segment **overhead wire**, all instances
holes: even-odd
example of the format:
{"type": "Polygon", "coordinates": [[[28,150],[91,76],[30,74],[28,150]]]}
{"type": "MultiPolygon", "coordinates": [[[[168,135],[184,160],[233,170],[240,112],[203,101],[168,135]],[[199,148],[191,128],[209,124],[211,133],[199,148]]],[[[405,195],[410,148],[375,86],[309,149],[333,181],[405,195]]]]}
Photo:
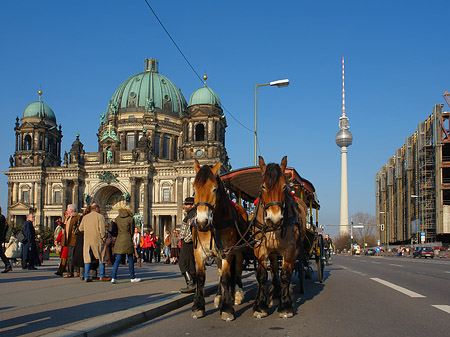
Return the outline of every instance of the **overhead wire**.
{"type": "MultiPolygon", "coordinates": [[[[183,58],[197,77],[198,77],[203,84],[203,79],[195,69],[189,61],[188,59],[182,51],[181,49],[172,37],[149,3],[147,0],[144,0],[148,7],[151,11],[159,23],[170,39],[182,56],[183,58]]],[[[222,108],[240,125],[247,130],[253,133],[255,131],[251,129],[246,126],[242,123],[225,107],[223,103],[222,104],[222,108]]],[[[211,93],[212,95],[213,93],[212,89],[206,86],[211,93]]]]}

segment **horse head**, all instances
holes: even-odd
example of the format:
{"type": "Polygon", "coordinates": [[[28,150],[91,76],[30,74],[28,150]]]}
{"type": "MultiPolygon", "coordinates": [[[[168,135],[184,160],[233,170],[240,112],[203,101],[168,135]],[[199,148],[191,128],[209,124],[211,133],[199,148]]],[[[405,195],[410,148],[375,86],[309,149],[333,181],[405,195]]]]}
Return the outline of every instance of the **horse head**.
{"type": "Polygon", "coordinates": [[[280,165],[273,163],[266,165],[263,158],[259,155],[259,164],[262,174],[262,179],[260,199],[261,206],[263,206],[263,223],[271,229],[276,230],[282,225],[284,216],[286,183],[286,178],[284,174],[287,163],[287,156],[283,157],[280,165]]]}
{"type": "Polygon", "coordinates": [[[194,167],[196,174],[193,186],[195,191],[194,196],[194,201],[196,208],[196,223],[198,230],[203,231],[209,230],[212,225],[214,213],[218,197],[217,195],[219,186],[218,175],[220,167],[220,161],[212,168],[207,165],[200,167],[199,162],[195,159],[194,167]]]}

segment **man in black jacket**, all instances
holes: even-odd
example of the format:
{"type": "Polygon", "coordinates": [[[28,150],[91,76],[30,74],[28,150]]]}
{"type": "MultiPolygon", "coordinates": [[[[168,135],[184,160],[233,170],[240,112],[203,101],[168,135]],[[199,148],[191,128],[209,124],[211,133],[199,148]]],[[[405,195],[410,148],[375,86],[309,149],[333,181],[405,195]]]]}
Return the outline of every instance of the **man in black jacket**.
{"type": "Polygon", "coordinates": [[[3,244],[4,244],[6,238],[7,230],[6,220],[3,214],[2,213],[1,214],[2,210],[0,206],[0,256],[2,260],[5,265],[5,270],[0,273],[6,273],[10,271],[12,271],[12,267],[10,263],[8,258],[5,256],[3,244]]]}
{"type": "Polygon", "coordinates": [[[180,230],[181,247],[179,261],[179,267],[182,274],[185,278],[186,283],[186,287],[179,290],[183,293],[190,293],[195,291],[195,276],[196,272],[192,238],[191,223],[196,214],[196,210],[194,206],[194,197],[186,197],[184,203],[184,210],[187,214],[183,220],[180,230]]]}
{"type": "Polygon", "coordinates": [[[38,270],[35,266],[37,255],[36,236],[35,229],[33,223],[35,219],[35,215],[30,213],[27,217],[27,222],[26,220],[24,224],[22,230],[23,233],[28,240],[28,242],[22,246],[22,268],[25,269],[28,267],[28,270],[38,270]]]}

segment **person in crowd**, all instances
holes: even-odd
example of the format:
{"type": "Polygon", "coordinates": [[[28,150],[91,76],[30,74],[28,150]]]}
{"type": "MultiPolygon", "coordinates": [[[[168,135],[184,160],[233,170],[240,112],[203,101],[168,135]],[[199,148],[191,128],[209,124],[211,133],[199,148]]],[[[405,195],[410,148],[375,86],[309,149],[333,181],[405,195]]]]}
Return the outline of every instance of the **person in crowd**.
{"type": "Polygon", "coordinates": [[[30,270],[38,270],[35,266],[37,255],[36,236],[35,229],[33,223],[35,219],[34,214],[30,213],[27,218],[23,225],[22,231],[24,235],[27,239],[27,243],[23,244],[22,249],[22,268],[30,270]]]}
{"type": "Polygon", "coordinates": [[[135,227],[133,236],[132,241],[133,239],[134,253],[134,254],[138,262],[138,267],[141,267],[141,249],[140,245],[141,239],[141,235],[138,227],[135,227]]]}
{"type": "Polygon", "coordinates": [[[36,237],[36,241],[38,253],[38,266],[41,266],[43,263],[44,244],[44,242],[41,235],[39,233],[36,237]]]}
{"type": "Polygon", "coordinates": [[[174,264],[178,263],[179,252],[180,250],[178,247],[180,241],[179,238],[178,234],[176,230],[174,230],[171,237],[171,251],[170,253],[172,262],[170,263],[174,264]]]}
{"type": "Polygon", "coordinates": [[[65,221],[65,242],[68,248],[68,252],[67,265],[68,271],[66,275],[64,275],[65,278],[76,277],[80,276],[80,272],[79,267],[74,266],[74,255],[76,244],[77,234],[79,231],[79,226],[80,214],[77,213],[77,206],[74,204],[69,204],[66,211],[67,217],[65,221]]]}
{"type": "MultiPolygon", "coordinates": [[[[74,266],[78,268],[79,268],[80,274],[79,276],[81,280],[84,280],[85,276],[84,253],[84,232],[79,231],[77,235],[74,253],[73,260],[74,266]]],[[[80,225],[84,216],[90,213],[91,211],[91,206],[87,205],[86,209],[83,212],[79,219],[80,225]]],[[[92,276],[92,272],[93,268],[91,263],[91,278],[92,276]]]]}
{"type": "Polygon", "coordinates": [[[113,253],[113,243],[115,239],[112,235],[110,231],[113,224],[111,223],[106,223],[106,243],[105,241],[106,249],[106,265],[113,265],[115,261],[115,259],[113,253]]]}
{"type": "Polygon", "coordinates": [[[164,252],[165,258],[166,258],[164,263],[167,264],[171,263],[170,262],[170,256],[171,242],[171,238],[170,231],[166,231],[164,237],[164,252]]]}
{"type": "Polygon", "coordinates": [[[9,240],[6,246],[5,256],[9,259],[9,261],[11,268],[7,271],[6,272],[7,269],[1,273],[5,273],[11,271],[12,271],[12,265],[16,264],[17,260],[20,256],[19,243],[18,239],[16,237],[14,232],[12,232],[9,240]]]}
{"type": "Polygon", "coordinates": [[[99,265],[100,281],[110,281],[111,278],[106,277],[105,269],[106,255],[106,249],[105,245],[106,237],[106,229],[104,216],[100,214],[100,208],[98,204],[94,203],[91,206],[91,212],[83,217],[80,226],[80,231],[84,231],[84,247],[83,254],[85,266],[85,271],[84,282],[92,282],[92,278],[90,276],[90,272],[92,260],[95,258],[99,259],[99,265]]]}
{"type": "Polygon", "coordinates": [[[155,262],[158,262],[158,264],[161,260],[161,251],[162,241],[158,234],[157,236],[156,234],[155,239],[155,262]]]}
{"type": "MultiPolygon", "coordinates": [[[[63,255],[66,257],[62,258],[63,253],[62,251],[64,246],[61,245],[62,238],[64,237],[63,230],[64,232],[64,225],[61,218],[57,218],[59,219],[55,220],[56,227],[53,233],[53,236],[54,244],[56,248],[56,252],[59,254],[61,259],[59,267],[55,275],[62,276],[64,272],[66,267],[67,257],[67,252],[63,255]]],[[[66,249],[67,251],[67,246],[66,245],[66,249]]]]}
{"type": "Polygon", "coordinates": [[[8,259],[5,255],[5,253],[3,247],[4,242],[5,243],[6,239],[7,229],[7,225],[5,216],[1,213],[1,206],[0,208],[0,256],[5,266],[4,272],[3,270],[2,273],[6,273],[10,271],[12,271],[12,267],[8,259]]]}
{"type": "MultiPolygon", "coordinates": [[[[55,239],[55,246],[60,246],[60,248],[59,252],[61,261],[58,270],[54,274],[62,277],[67,265],[68,250],[68,246],[64,244],[65,236],[66,238],[65,231],[65,230],[62,226],[61,229],[58,233],[57,237],[55,239]]],[[[55,231],[56,233],[56,228],[55,231]]]]}
{"type": "Polygon", "coordinates": [[[153,230],[150,230],[149,234],[146,238],[147,243],[146,241],[148,252],[149,252],[148,259],[148,263],[152,263],[154,254],[155,254],[155,238],[153,230]]]}
{"type": "Polygon", "coordinates": [[[143,260],[144,262],[148,262],[149,260],[149,248],[147,244],[148,243],[149,233],[146,231],[142,237],[141,239],[142,243],[141,248],[142,246],[142,250],[143,260]]]}
{"type": "Polygon", "coordinates": [[[134,246],[132,237],[133,237],[135,231],[135,227],[134,218],[132,213],[130,209],[126,208],[120,208],[119,211],[119,215],[116,220],[118,230],[118,234],[116,240],[114,248],[114,252],[116,255],[116,259],[113,268],[111,283],[115,284],[117,279],[117,274],[119,266],[121,260],[123,255],[125,255],[128,263],[131,282],[139,282],[142,280],[135,277],[134,262],[134,246]]]}
{"type": "Polygon", "coordinates": [[[186,283],[186,287],[179,290],[183,293],[189,293],[195,291],[195,282],[194,282],[196,273],[194,253],[193,242],[192,237],[191,224],[196,214],[196,210],[194,206],[194,197],[186,197],[184,203],[184,211],[186,215],[182,222],[179,235],[181,242],[181,247],[179,259],[179,267],[181,272],[185,279],[186,283]]]}

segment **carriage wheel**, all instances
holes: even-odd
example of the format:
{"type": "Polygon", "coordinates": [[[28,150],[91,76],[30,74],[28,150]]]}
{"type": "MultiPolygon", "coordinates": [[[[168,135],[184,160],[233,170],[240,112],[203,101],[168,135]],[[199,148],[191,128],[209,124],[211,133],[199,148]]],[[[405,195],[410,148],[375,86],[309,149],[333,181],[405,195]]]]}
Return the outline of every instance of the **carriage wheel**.
{"type": "Polygon", "coordinates": [[[324,267],[325,269],[324,260],[324,253],[323,240],[323,236],[319,234],[316,250],[316,259],[318,274],[318,278],[320,283],[323,283],[324,277],[324,267]]]}

